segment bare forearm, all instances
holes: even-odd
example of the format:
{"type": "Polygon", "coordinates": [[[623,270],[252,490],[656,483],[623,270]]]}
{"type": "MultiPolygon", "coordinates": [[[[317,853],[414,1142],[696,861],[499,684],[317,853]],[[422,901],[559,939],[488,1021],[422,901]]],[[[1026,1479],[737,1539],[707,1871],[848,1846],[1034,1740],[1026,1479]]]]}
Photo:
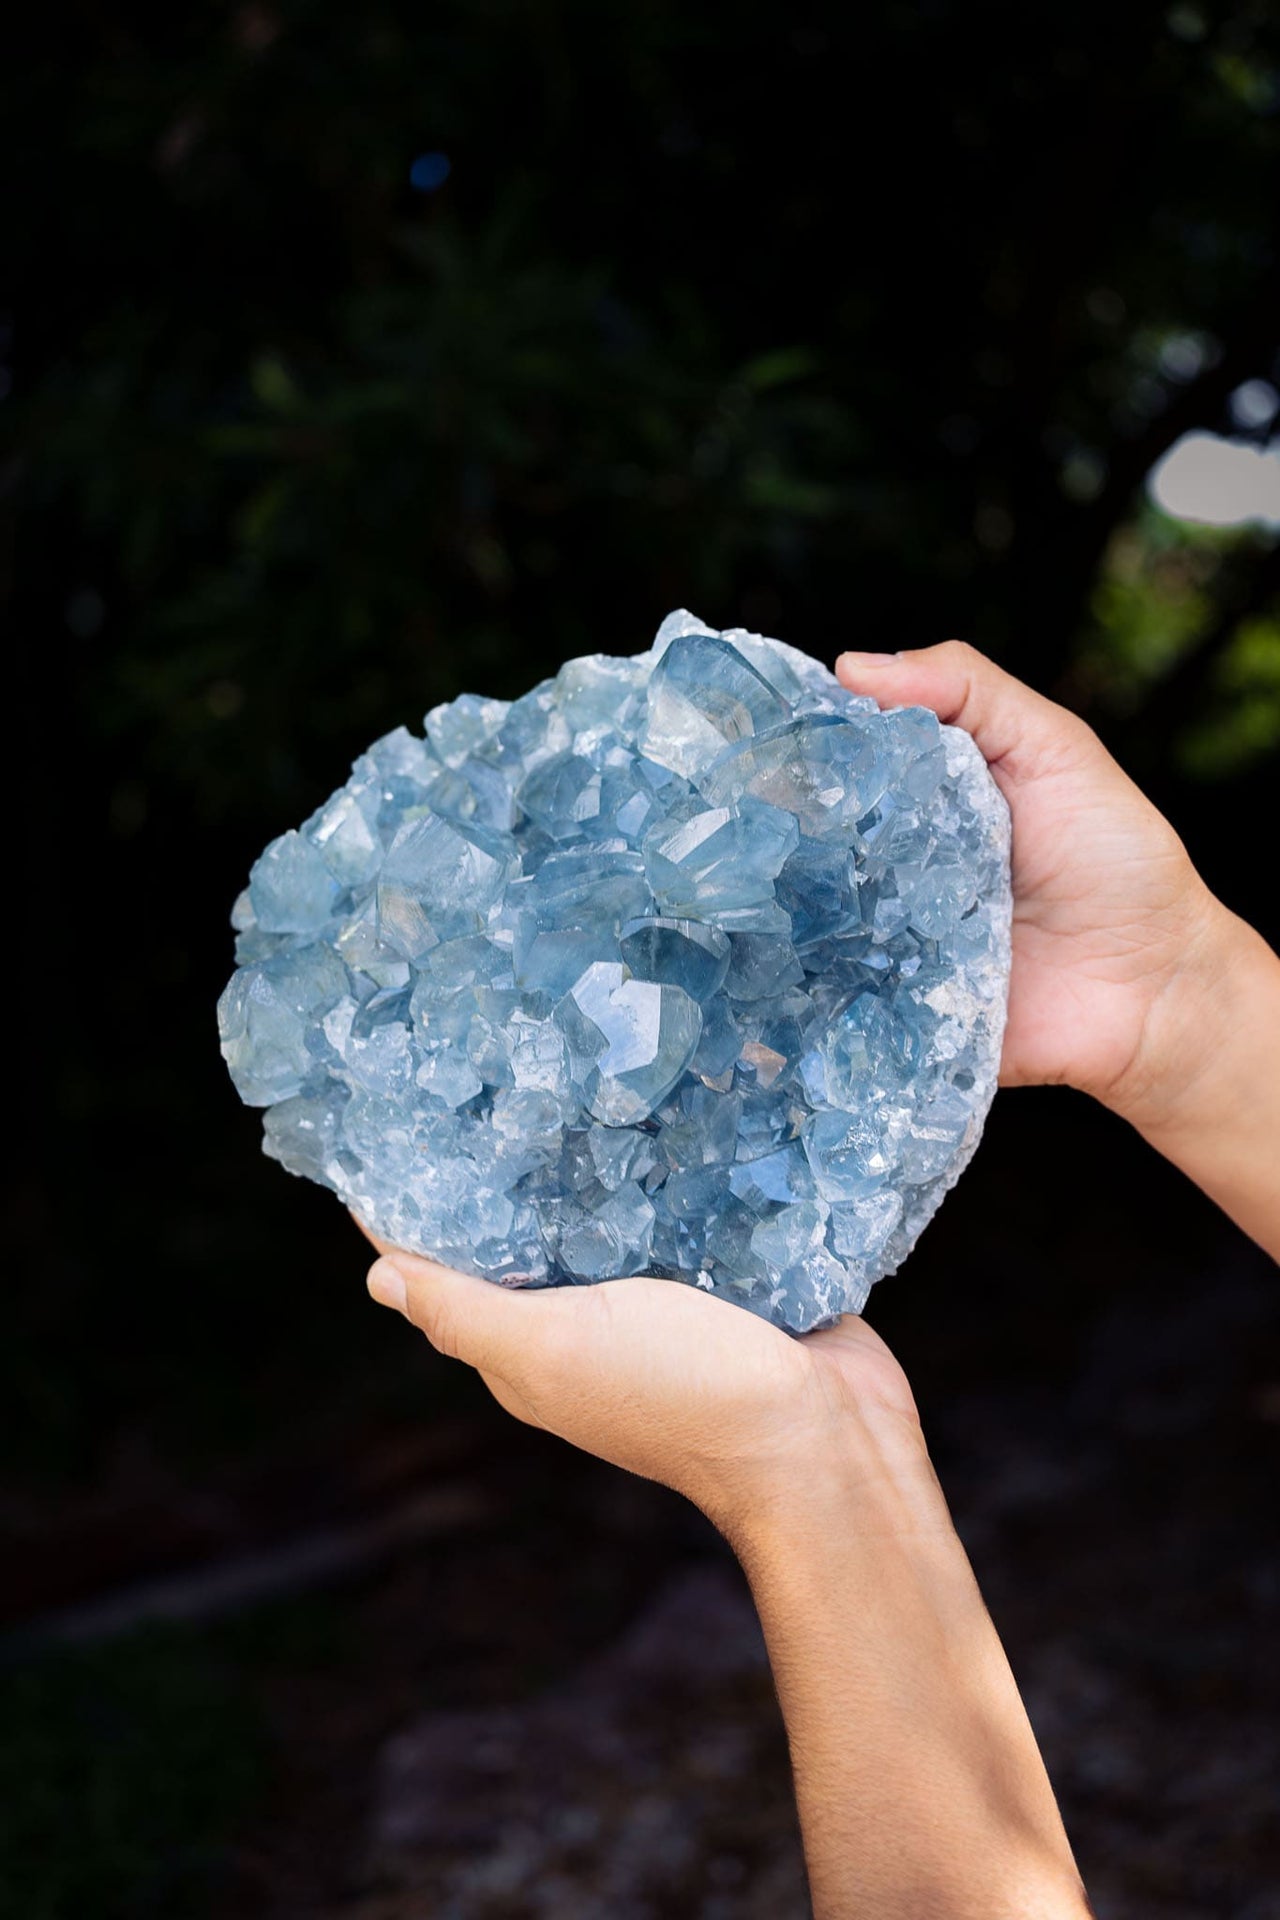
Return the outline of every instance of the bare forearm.
{"type": "Polygon", "coordinates": [[[1239,1226],[1280,1260],[1280,959],[1250,927],[1214,902],[1206,936],[1188,956],[1184,977],[1153,1020],[1153,1042],[1163,1066],[1151,1094],[1127,1114],[1148,1140],[1213,1198],[1239,1226]]]}
{"type": "Polygon", "coordinates": [[[868,1507],[865,1496],[824,1471],[821,1485],[797,1494],[789,1514],[757,1525],[741,1548],[763,1623],[791,1743],[815,1914],[826,1920],[1077,1920],[1089,1911],[1045,1769],[1002,1648],[936,1485],[868,1507]]]}

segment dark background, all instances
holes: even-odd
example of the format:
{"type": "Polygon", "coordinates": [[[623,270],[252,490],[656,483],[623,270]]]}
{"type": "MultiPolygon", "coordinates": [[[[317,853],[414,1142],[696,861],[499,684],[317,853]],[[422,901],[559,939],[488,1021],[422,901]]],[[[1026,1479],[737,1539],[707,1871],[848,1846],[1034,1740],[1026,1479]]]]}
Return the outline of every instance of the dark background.
{"type": "MultiPolygon", "coordinates": [[[[1280,370],[1280,17],[1271,4],[751,6],[648,0],[480,0],[424,6],[254,0],[244,6],[32,10],[3,82],[11,295],[3,320],[7,622],[20,694],[9,726],[9,1299],[3,1353],[6,1658],[0,1676],[0,1910],[32,1920],[126,1916],[790,1918],[805,1913],[781,1733],[732,1567],[696,1514],[519,1427],[363,1295],[364,1250],[330,1198],[267,1165],[218,1059],[212,1006],[231,964],[227,910],[261,844],[316,806],[371,737],[466,688],[512,696],[579,651],[637,651],[672,605],[776,633],[819,654],[964,636],[1087,715],[1176,821],[1214,888],[1276,939],[1280,630],[1275,533],[1172,522],[1147,501],[1143,477],[1187,428],[1242,432],[1230,396],[1280,370]]],[[[872,1313],[914,1378],[940,1470],[1035,1718],[1100,1915],[1265,1920],[1277,1914],[1274,1463],[1280,1384],[1274,1269],[1121,1126],[1069,1093],[1003,1095],[974,1169],[872,1313]]]]}

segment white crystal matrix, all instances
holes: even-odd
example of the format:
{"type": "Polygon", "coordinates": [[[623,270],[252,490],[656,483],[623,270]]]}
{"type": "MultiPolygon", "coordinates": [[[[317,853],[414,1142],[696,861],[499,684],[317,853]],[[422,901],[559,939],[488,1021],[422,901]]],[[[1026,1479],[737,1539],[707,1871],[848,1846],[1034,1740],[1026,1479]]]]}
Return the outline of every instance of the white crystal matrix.
{"type": "Polygon", "coordinates": [[[577,658],[514,704],[466,695],[427,714],[425,740],[399,728],[358,759],[347,782],[312,818],[265,849],[234,912],[239,966],[218,1004],[222,1049],[241,1098],[265,1109],[266,1152],[333,1190],[382,1238],[509,1285],[575,1284],[646,1271],[693,1283],[799,1333],[861,1308],[874,1281],[898,1266],[974,1151],[995,1089],[1007,993],[1011,909],[1008,810],[970,738],[921,709],[881,712],[794,648],[737,630],[718,634],[684,611],[668,617],[647,654],[577,658]]]}

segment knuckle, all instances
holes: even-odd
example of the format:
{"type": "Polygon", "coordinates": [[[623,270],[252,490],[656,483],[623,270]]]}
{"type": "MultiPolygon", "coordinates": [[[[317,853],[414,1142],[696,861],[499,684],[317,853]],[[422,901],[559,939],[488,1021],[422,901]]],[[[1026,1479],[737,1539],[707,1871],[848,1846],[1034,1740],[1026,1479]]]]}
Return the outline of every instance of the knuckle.
{"type": "Polygon", "coordinates": [[[953,637],[942,643],[937,651],[949,665],[969,676],[986,665],[985,657],[969,642],[953,637]]]}
{"type": "Polygon", "coordinates": [[[1052,715],[1051,737],[1045,742],[1047,764],[1058,765],[1067,768],[1110,757],[1099,736],[1090,724],[1078,715],[1063,707],[1054,707],[1052,715]]]}

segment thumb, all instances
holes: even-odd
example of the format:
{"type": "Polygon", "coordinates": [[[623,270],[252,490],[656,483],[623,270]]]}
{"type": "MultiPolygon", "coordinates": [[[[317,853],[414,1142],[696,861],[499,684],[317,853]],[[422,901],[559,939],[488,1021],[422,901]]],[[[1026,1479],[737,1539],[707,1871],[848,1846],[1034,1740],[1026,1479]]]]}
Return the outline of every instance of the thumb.
{"type": "Polygon", "coordinates": [[[845,653],[836,661],[836,676],[847,689],[874,698],[882,707],[916,705],[932,710],[942,722],[956,725],[970,733],[1001,785],[1007,789],[1079,755],[1095,738],[1078,717],[1039,694],[966,643],[953,640],[933,647],[896,654],[845,653]]]}
{"type": "Polygon", "coordinates": [[[382,1254],[367,1276],[368,1290],[374,1301],[402,1312],[442,1354],[487,1372],[507,1374],[513,1354],[526,1344],[531,1331],[528,1301],[517,1301],[510,1290],[475,1276],[465,1274],[396,1248],[382,1248],[382,1254]]]}

